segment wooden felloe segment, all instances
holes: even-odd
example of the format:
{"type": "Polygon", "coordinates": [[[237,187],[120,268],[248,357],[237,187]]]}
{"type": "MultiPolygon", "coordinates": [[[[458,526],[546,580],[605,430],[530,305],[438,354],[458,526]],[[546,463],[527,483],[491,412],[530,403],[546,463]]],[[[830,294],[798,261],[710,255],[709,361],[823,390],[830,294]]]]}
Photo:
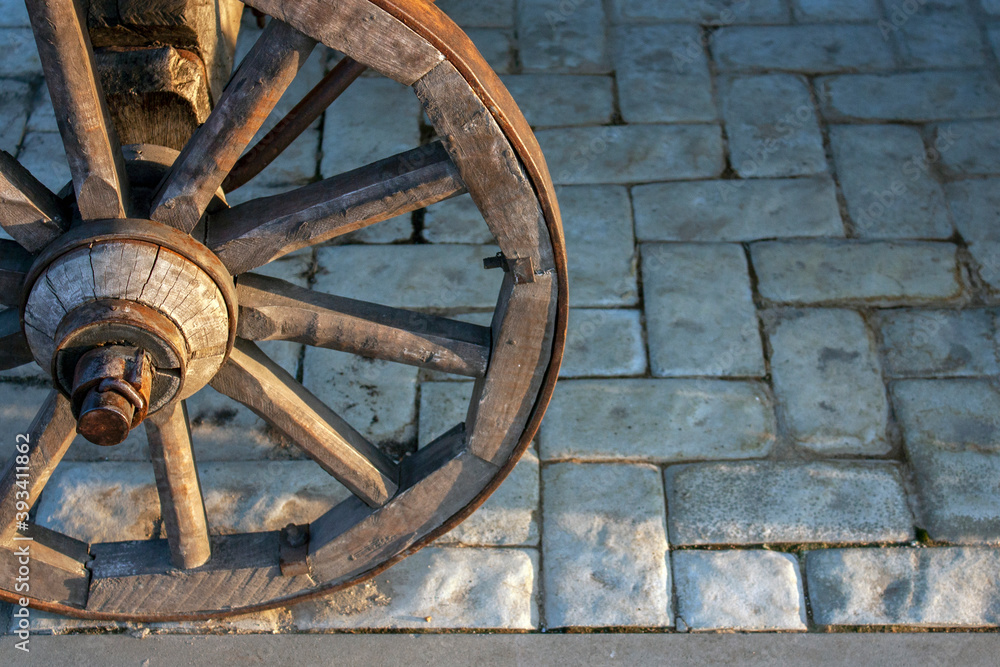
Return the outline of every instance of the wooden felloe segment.
{"type": "Polygon", "coordinates": [[[282,0],[250,0],[246,4],[289,24],[328,46],[348,55],[357,61],[405,85],[412,85],[443,59],[441,53],[395,18],[365,0],[339,0],[333,3],[326,0],[299,0],[293,3],[282,0]]]}
{"type": "Polygon", "coordinates": [[[499,465],[506,461],[517,444],[534,407],[538,390],[542,382],[552,349],[553,315],[557,302],[557,288],[553,274],[536,275],[534,282],[517,284],[513,275],[509,273],[505,277],[493,322],[493,353],[486,377],[476,383],[466,422],[470,432],[469,449],[478,456],[499,465]]]}
{"type": "Polygon", "coordinates": [[[315,46],[315,41],[285,23],[273,20],[262,34],[231,79],[218,103],[208,119],[185,146],[153,200],[150,218],[188,232],[195,227],[227,175],[263,123],[315,46]]]}
{"type": "Polygon", "coordinates": [[[24,248],[33,253],[42,249],[69,227],[69,216],[62,201],[37,180],[8,153],[0,150],[0,208],[3,212],[0,221],[5,231],[24,248]]]}
{"type": "Polygon", "coordinates": [[[426,537],[472,501],[498,471],[496,467],[471,454],[465,447],[465,429],[460,425],[437,440],[404,460],[401,489],[397,496],[385,506],[374,511],[349,498],[312,523],[310,555],[313,576],[321,581],[336,583],[368,571],[426,537]]]}
{"type": "Polygon", "coordinates": [[[89,572],[85,565],[90,559],[87,544],[34,524],[18,539],[13,539],[0,546],[0,572],[5,573],[0,579],[0,588],[14,594],[15,598],[25,597],[43,600],[56,600],[63,604],[78,608],[84,607],[87,600],[89,584],[89,572]],[[20,576],[19,569],[26,564],[29,571],[27,576],[20,576]]]}
{"type": "Polygon", "coordinates": [[[32,255],[17,243],[4,239],[0,243],[0,305],[16,307],[20,305],[21,295],[26,277],[33,261],[32,255]]]}
{"type": "Polygon", "coordinates": [[[212,537],[212,558],[200,568],[178,571],[172,568],[170,550],[166,540],[96,544],[92,546],[92,581],[86,607],[88,611],[132,615],[174,615],[244,607],[260,601],[284,597],[315,587],[315,581],[309,576],[282,576],[279,567],[279,532],[267,532],[212,537]]]}
{"type": "MultiPolygon", "coordinates": [[[[27,433],[28,454],[16,453],[8,462],[0,481],[0,543],[7,543],[18,530],[18,523],[27,521],[18,515],[23,512],[26,518],[27,509],[20,509],[19,501],[25,503],[27,507],[32,506],[69,447],[76,434],[76,421],[71,410],[69,400],[58,392],[52,391],[36,415],[27,433]]],[[[24,438],[17,438],[18,444],[24,442],[24,438]]]]}
{"type": "Polygon", "coordinates": [[[509,258],[530,258],[536,270],[545,272],[554,268],[554,259],[545,219],[534,190],[508,140],[489,111],[474,93],[465,80],[450,63],[444,62],[413,86],[428,116],[459,168],[462,179],[504,254],[509,258]]]}
{"type": "Polygon", "coordinates": [[[443,372],[473,377],[484,377],[490,353],[490,328],[444,318],[316,292],[278,279],[254,274],[240,275],[237,287],[240,310],[238,336],[250,340],[285,340],[357,354],[365,357],[383,359],[443,372]]]}
{"type": "Polygon", "coordinates": [[[192,449],[186,407],[183,402],[176,402],[145,421],[149,448],[157,484],[162,516],[167,532],[173,564],[178,568],[189,569],[203,565],[210,557],[209,534],[204,504],[192,449]]]}
{"type": "Polygon", "coordinates": [[[238,339],[228,360],[211,382],[213,388],[246,406],[296,443],[324,469],[370,506],[377,507],[386,503],[397,491],[398,470],[391,461],[339,416],[307,390],[252,343],[238,339]]]}
{"type": "Polygon", "coordinates": [[[24,334],[21,328],[19,315],[17,309],[7,309],[0,312],[0,370],[5,370],[16,368],[32,361],[33,357],[24,334]]]}
{"type": "Polygon", "coordinates": [[[129,190],[121,148],[97,76],[90,38],[77,2],[73,0],[26,0],[27,7],[50,95],[67,155],[81,216],[86,219],[127,218],[129,190]]]}
{"type": "Polygon", "coordinates": [[[250,270],[291,252],[402,214],[413,211],[464,192],[464,187],[453,162],[440,143],[436,142],[284,194],[251,201],[220,212],[209,219],[208,245],[234,275],[250,270]]]}

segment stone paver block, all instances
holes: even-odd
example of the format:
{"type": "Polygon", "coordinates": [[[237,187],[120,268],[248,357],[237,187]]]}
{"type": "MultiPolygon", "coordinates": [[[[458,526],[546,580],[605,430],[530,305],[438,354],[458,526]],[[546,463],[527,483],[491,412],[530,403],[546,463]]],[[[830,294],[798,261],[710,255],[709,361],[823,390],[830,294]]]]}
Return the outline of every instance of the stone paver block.
{"type": "MultiPolygon", "coordinates": [[[[350,495],[349,491],[312,461],[256,462],[211,462],[198,464],[200,478],[210,532],[216,534],[278,530],[291,522],[310,522],[350,495]]],[[[164,538],[158,498],[152,468],[149,463],[110,462],[92,463],[63,462],[56,470],[46,487],[38,508],[37,523],[87,542],[100,542],[164,538]]]]}
{"type": "Polygon", "coordinates": [[[724,25],[736,23],[780,23],[787,20],[788,12],[781,0],[765,0],[737,3],[730,0],[677,0],[670,2],[649,2],[645,0],[613,0],[617,18],[628,21],[669,21],[724,25]]]}
{"type": "Polygon", "coordinates": [[[984,71],[959,70],[955,71],[928,71],[887,74],[860,74],[838,75],[816,79],[816,87],[823,115],[830,120],[845,120],[852,119],[923,122],[951,118],[979,118],[993,116],[1000,101],[1000,88],[984,71]]]}
{"type": "Polygon", "coordinates": [[[985,310],[924,310],[904,309],[880,311],[877,316],[882,338],[886,374],[892,377],[993,375],[999,372],[994,334],[993,315],[985,310]]]}
{"type": "Polygon", "coordinates": [[[978,266],[980,276],[990,285],[995,288],[1000,287],[1000,179],[993,178],[951,182],[946,187],[947,196],[955,225],[965,241],[978,266]]]}
{"type": "Polygon", "coordinates": [[[0,26],[5,27],[30,27],[30,20],[27,13],[25,3],[18,0],[3,0],[0,3],[0,26]]]}
{"type": "Polygon", "coordinates": [[[464,28],[473,27],[512,27],[514,22],[514,0],[440,0],[437,4],[440,9],[458,24],[464,28]]]}
{"type": "Polygon", "coordinates": [[[482,269],[482,258],[496,256],[497,248],[490,246],[446,245],[442,244],[386,247],[353,245],[320,248],[317,252],[320,270],[315,280],[314,289],[341,296],[398,307],[415,309],[494,308],[503,276],[482,269]]]}
{"type": "Polygon", "coordinates": [[[554,396],[542,425],[539,440],[543,460],[575,459],[599,461],[623,459],[656,463],[699,460],[756,458],[768,455],[775,438],[775,421],[772,404],[764,384],[756,382],[678,379],[672,380],[635,379],[631,380],[581,380],[560,382],[560,389],[554,396]]]}
{"type": "Polygon", "coordinates": [[[658,470],[650,466],[555,464],[547,467],[543,473],[545,492],[543,505],[545,532],[543,545],[545,606],[547,627],[583,627],[620,626],[661,627],[671,625],[665,510],[658,470]]]}
{"type": "Polygon", "coordinates": [[[878,0],[841,0],[833,4],[827,0],[793,0],[792,5],[794,15],[801,21],[874,21],[880,19],[880,10],[878,0]]]}
{"type": "Polygon", "coordinates": [[[670,543],[674,545],[723,545],[819,542],[846,543],[900,542],[914,538],[913,521],[898,468],[890,463],[870,462],[806,463],[746,462],[725,462],[670,466],[666,472],[670,543]]]}
{"type": "Polygon", "coordinates": [[[671,24],[649,26],[621,26],[614,33],[614,57],[621,112],[625,121],[631,123],[711,121],[717,118],[712,92],[712,85],[703,35],[700,27],[671,24]]]}
{"type": "Polygon", "coordinates": [[[537,136],[557,184],[635,183],[717,177],[724,168],[720,127],[714,125],[637,125],[555,129],[541,130],[537,136]]]}
{"type": "Polygon", "coordinates": [[[539,71],[583,73],[605,73],[610,71],[610,66],[604,25],[605,17],[601,0],[575,0],[568,2],[561,0],[535,0],[519,4],[517,22],[521,61],[525,72],[539,71]]]}
{"type": "Polygon", "coordinates": [[[675,551],[672,556],[673,572],[677,598],[677,614],[692,631],[724,630],[747,631],[806,630],[806,608],[797,559],[791,554],[760,550],[698,551],[675,551]]]}
{"type": "Polygon", "coordinates": [[[808,86],[804,79],[794,75],[773,74],[756,76],[728,77],[720,81],[722,109],[729,141],[730,158],[733,168],[741,177],[773,177],[807,175],[825,172],[827,167],[822,138],[808,86]]]}
{"type": "Polygon", "coordinates": [[[850,25],[801,25],[797,26],[766,26],[723,27],[713,34],[712,53],[723,70],[787,70],[812,73],[825,73],[841,71],[858,71],[893,68],[893,56],[889,43],[881,37],[875,26],[850,25]]]}
{"type": "Polygon", "coordinates": [[[473,390],[473,384],[469,382],[440,381],[442,382],[423,382],[420,386],[419,429],[418,447],[424,447],[449,431],[458,424],[465,421],[473,390]]]}
{"type": "Polygon", "coordinates": [[[11,80],[0,80],[0,149],[12,154],[16,154],[27,124],[31,95],[31,87],[23,82],[11,80]]]}
{"type": "Polygon", "coordinates": [[[911,127],[879,125],[835,126],[830,129],[830,138],[838,175],[857,236],[873,238],[949,238],[953,232],[942,188],[929,172],[931,167],[919,131],[911,127]]]}
{"type": "Polygon", "coordinates": [[[887,549],[838,549],[814,551],[806,553],[806,571],[814,622],[820,626],[896,625],[927,627],[991,627],[1000,625],[1000,582],[995,575],[1000,569],[1000,550],[977,548],[926,548],[922,549],[891,548],[887,549]]]}
{"type": "Polygon", "coordinates": [[[30,132],[25,135],[17,161],[37,179],[50,190],[57,193],[70,182],[71,177],[61,137],[58,133],[40,133],[30,132]]]}
{"type": "Polygon", "coordinates": [[[487,244],[495,242],[493,235],[471,197],[467,194],[431,205],[426,210],[424,219],[423,234],[424,239],[431,243],[487,244]]]}
{"type": "MultiPolygon", "coordinates": [[[[983,47],[979,29],[972,17],[966,12],[919,12],[911,16],[899,26],[898,35],[904,64],[910,67],[978,67],[983,65],[983,47]]],[[[881,24],[883,32],[896,32],[887,30],[884,26],[893,24],[886,22],[881,24]]]]}
{"type": "Polygon", "coordinates": [[[568,259],[569,277],[573,292],[572,302],[573,306],[634,306],[638,300],[635,242],[631,221],[632,213],[627,190],[617,186],[557,187],[557,194],[563,217],[568,259]]]}
{"type": "Polygon", "coordinates": [[[612,78],[607,76],[585,75],[524,74],[503,76],[503,82],[517,103],[531,127],[589,125],[600,125],[610,122],[613,111],[612,78]]]}
{"type": "Polygon", "coordinates": [[[1000,174],[1000,157],[996,153],[1000,148],[1000,121],[970,121],[962,122],[943,123],[933,128],[935,139],[941,147],[940,154],[941,169],[950,176],[1000,174]]]}
{"type": "Polygon", "coordinates": [[[827,177],[814,178],[695,181],[644,185],[633,188],[632,192],[637,236],[640,241],[719,241],[738,242],[769,238],[794,237],[843,236],[844,232],[833,181],[827,177]]]}
{"type": "Polygon", "coordinates": [[[816,240],[799,242],[771,241],[754,244],[750,252],[759,281],[758,288],[764,298],[780,303],[805,304],[825,304],[845,301],[876,305],[920,302],[958,298],[962,290],[958,275],[956,247],[949,243],[913,242],[869,242],[816,240]]]}
{"type": "Polygon", "coordinates": [[[642,267],[652,374],[659,376],[763,376],[765,370],[756,311],[753,303],[745,255],[741,246],[725,244],[648,245],[642,247],[642,267]]]}
{"type": "Polygon", "coordinates": [[[43,73],[33,34],[30,28],[0,28],[0,53],[4,53],[4,63],[3,74],[7,77],[25,78],[40,77],[43,73]]]}
{"type": "Polygon", "coordinates": [[[894,405],[902,430],[907,453],[914,470],[925,527],[933,540],[957,543],[1000,545],[1000,396],[987,380],[915,380],[895,382],[892,387],[894,405]]]}
{"type": "Polygon", "coordinates": [[[772,377],[781,420],[787,433],[799,446],[824,455],[880,455],[888,453],[891,447],[886,435],[888,408],[877,351],[860,315],[852,310],[810,310],[793,313],[775,324],[769,333],[772,377]]]}
{"type": "Polygon", "coordinates": [[[293,626],[299,631],[315,631],[339,629],[494,629],[529,630],[538,627],[537,590],[537,553],[533,550],[428,547],[411,556],[389,570],[362,584],[291,608],[293,626]]]}
{"type": "Polygon", "coordinates": [[[482,28],[470,28],[466,32],[480,53],[493,70],[500,74],[506,74],[512,72],[514,57],[514,37],[512,31],[508,29],[482,28]]]}
{"type": "Polygon", "coordinates": [[[390,453],[398,454],[412,449],[416,440],[417,368],[388,361],[369,359],[339,351],[310,347],[306,351],[302,384],[362,434],[390,453]]]}
{"type": "Polygon", "coordinates": [[[560,377],[627,376],[644,374],[647,368],[645,347],[643,339],[640,310],[571,309],[571,313],[565,353],[560,372],[560,377]]]}

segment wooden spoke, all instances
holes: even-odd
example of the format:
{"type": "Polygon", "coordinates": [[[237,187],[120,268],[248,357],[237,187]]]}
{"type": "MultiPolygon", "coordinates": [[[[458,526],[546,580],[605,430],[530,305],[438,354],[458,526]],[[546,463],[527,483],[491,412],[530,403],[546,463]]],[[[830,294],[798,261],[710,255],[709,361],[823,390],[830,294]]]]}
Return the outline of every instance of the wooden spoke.
{"type": "Polygon", "coordinates": [[[145,422],[150,454],[155,474],[163,519],[166,528],[173,563],[176,568],[188,569],[201,566],[208,560],[211,554],[207,521],[202,495],[191,444],[186,406],[181,402],[168,407],[145,422]]]}
{"type": "Polygon", "coordinates": [[[490,353],[490,328],[444,318],[316,292],[278,279],[254,274],[243,274],[237,288],[240,306],[238,335],[249,340],[288,340],[460,375],[478,377],[485,375],[490,353]]]}
{"type": "Polygon", "coordinates": [[[96,72],[93,51],[81,3],[71,0],[26,0],[27,7],[44,72],[72,175],[80,214],[85,219],[127,218],[129,206],[129,188],[121,149],[96,72]]]}
{"type": "Polygon", "coordinates": [[[3,213],[0,223],[5,231],[26,250],[35,254],[68,229],[70,218],[61,200],[36,179],[8,153],[0,150],[0,209],[3,213]]]}
{"type": "Polygon", "coordinates": [[[25,279],[34,259],[32,255],[17,243],[5,239],[0,241],[0,305],[7,306],[19,306],[25,279]]]}
{"type": "Polygon", "coordinates": [[[150,218],[188,232],[194,228],[224,180],[310,54],[317,42],[280,21],[271,21],[233,76],[213,112],[185,146],[153,199],[150,218]]]}
{"type": "Polygon", "coordinates": [[[85,565],[91,560],[87,544],[43,527],[33,524],[25,532],[4,544],[0,544],[0,572],[12,574],[0,578],[0,589],[12,593],[15,600],[29,596],[34,599],[51,600],[80,609],[87,604],[90,574],[85,565]],[[12,575],[24,566],[25,549],[29,558],[30,580],[28,589],[12,575]]]}
{"type": "Polygon", "coordinates": [[[28,346],[27,341],[21,328],[19,315],[16,309],[0,310],[0,371],[18,367],[33,361],[33,357],[28,346]]]}
{"type": "Polygon", "coordinates": [[[322,467],[342,483],[369,506],[377,507],[386,503],[397,491],[398,473],[395,464],[321,401],[309,392],[251,342],[238,339],[229,359],[211,382],[212,387],[246,406],[296,443],[322,467]]]}
{"type": "Polygon", "coordinates": [[[429,205],[464,192],[464,185],[453,162],[440,142],[430,144],[284,194],[252,201],[223,211],[211,217],[207,244],[234,275],[253,269],[290,252],[429,205]]]}
{"type": "Polygon", "coordinates": [[[32,506],[69,447],[76,434],[76,421],[72,413],[69,401],[57,391],[52,391],[32,422],[27,434],[27,441],[22,438],[16,438],[18,445],[27,444],[27,454],[16,452],[8,462],[0,481],[0,543],[9,541],[18,530],[20,522],[24,522],[27,510],[23,508],[32,506]]]}

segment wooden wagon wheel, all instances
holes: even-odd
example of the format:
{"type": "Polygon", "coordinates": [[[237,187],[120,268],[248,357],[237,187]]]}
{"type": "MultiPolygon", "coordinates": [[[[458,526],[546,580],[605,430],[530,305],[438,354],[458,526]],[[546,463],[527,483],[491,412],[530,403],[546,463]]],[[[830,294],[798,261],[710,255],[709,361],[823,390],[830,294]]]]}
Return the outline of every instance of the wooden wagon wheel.
{"type": "Polygon", "coordinates": [[[0,572],[16,573],[18,553],[31,537],[31,593],[17,589],[13,575],[0,580],[0,597],[12,601],[28,596],[35,607],[81,617],[146,621],[201,618],[276,606],[368,579],[461,522],[497,487],[532,440],[555,383],[564,342],[567,307],[566,267],[559,216],[546,166],[532,134],[511,98],[464,34],[435,7],[420,0],[250,0],[247,4],[273,18],[226,87],[212,113],[180,153],[152,146],[120,148],[98,80],[88,33],[73,0],[28,0],[27,4],[73,177],[73,190],[56,197],[6,154],[0,157],[0,222],[16,243],[0,243],[0,335],[0,367],[36,362],[51,373],[54,387],[0,481],[0,572]],[[315,292],[251,272],[284,254],[465,192],[470,193],[501,248],[498,301],[490,328],[315,292]],[[317,41],[415,90],[438,139],[395,157],[277,196],[228,208],[219,197],[220,186],[317,41]],[[311,523],[272,532],[209,537],[183,400],[207,384],[251,409],[294,442],[354,495],[311,523]],[[260,351],[253,340],[295,341],[477,378],[466,421],[402,461],[391,460],[260,351]],[[146,428],[168,540],[89,544],[40,527],[20,525],[79,430],[94,442],[113,445],[142,422],[146,428]]]}

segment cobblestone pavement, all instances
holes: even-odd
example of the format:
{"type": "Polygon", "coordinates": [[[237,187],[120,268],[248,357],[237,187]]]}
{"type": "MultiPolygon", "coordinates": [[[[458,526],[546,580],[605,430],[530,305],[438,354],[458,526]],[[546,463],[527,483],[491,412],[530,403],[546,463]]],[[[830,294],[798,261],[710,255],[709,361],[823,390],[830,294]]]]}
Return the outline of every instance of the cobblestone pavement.
{"type": "MultiPolygon", "coordinates": [[[[570,259],[572,305],[569,341],[562,379],[536,444],[493,498],[455,532],[366,584],[326,599],[226,622],[155,626],[156,630],[186,632],[223,628],[254,632],[381,628],[468,629],[648,628],[675,631],[750,630],[818,631],[873,626],[981,628],[1000,626],[1000,327],[1000,2],[990,0],[440,0],[502,76],[536,130],[559,188],[570,259]]],[[[441,290],[439,264],[475,267],[493,240],[466,197],[358,232],[347,243],[300,253],[267,267],[270,274],[348,296],[439,309],[481,322],[497,293],[492,276],[476,269],[450,278],[455,289],[441,290]]],[[[189,403],[210,521],[216,532],[268,529],[317,516],[347,493],[293,449],[275,441],[252,414],[207,389],[189,403]]],[[[282,343],[266,350],[369,437],[405,452],[461,419],[472,384],[400,366],[282,343]]],[[[422,136],[416,98],[392,82],[364,77],[236,200],[282,191],[415,146],[422,136]]],[[[110,452],[78,441],[50,483],[39,506],[38,521],[86,540],[149,538],[163,531],[143,440],[134,438],[110,452]]],[[[69,179],[29,30],[17,0],[2,1],[0,144],[55,190],[69,179]]],[[[36,369],[3,373],[0,394],[4,457],[45,393],[36,369]]],[[[332,55],[317,53],[280,106],[286,110],[328,68],[332,55]]],[[[37,632],[113,626],[34,614],[37,632]]],[[[256,32],[249,21],[239,46],[243,53],[256,32]]]]}

